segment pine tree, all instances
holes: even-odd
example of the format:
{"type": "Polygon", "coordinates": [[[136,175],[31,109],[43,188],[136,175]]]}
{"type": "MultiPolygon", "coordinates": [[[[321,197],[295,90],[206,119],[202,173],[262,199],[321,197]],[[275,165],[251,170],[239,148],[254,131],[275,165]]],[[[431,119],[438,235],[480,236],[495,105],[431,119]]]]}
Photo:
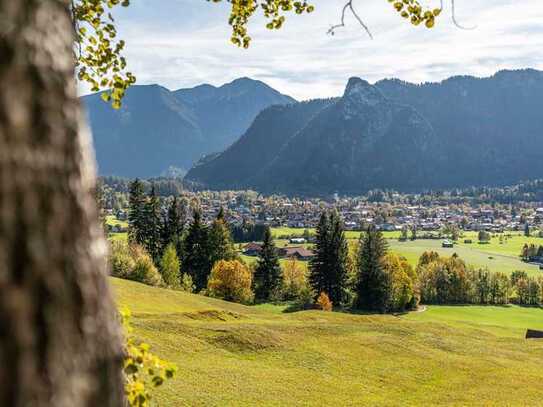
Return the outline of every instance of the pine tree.
{"type": "Polygon", "coordinates": [[[140,245],[144,245],[146,240],[145,209],[145,204],[146,200],[143,185],[139,179],[136,179],[130,183],[129,192],[129,211],[128,215],[129,231],[128,235],[130,243],[135,243],[140,245]]]}
{"type": "Polygon", "coordinates": [[[183,268],[191,277],[197,291],[204,289],[207,285],[207,282],[211,269],[208,252],[208,232],[207,228],[202,222],[200,210],[195,209],[193,215],[193,219],[188,229],[187,235],[184,241],[183,250],[183,268]]]}
{"type": "Polygon", "coordinates": [[[317,227],[316,242],[316,255],[310,264],[310,283],[315,293],[325,292],[334,304],[341,304],[343,301],[348,278],[348,268],[347,264],[348,256],[348,248],[344,233],[343,223],[336,211],[329,214],[325,212],[322,213],[317,227]]]}
{"type": "Polygon", "coordinates": [[[262,249],[259,254],[259,258],[254,275],[255,296],[258,301],[268,301],[272,299],[274,295],[282,285],[283,278],[276,247],[269,227],[267,227],[264,234],[262,249]]]}
{"type": "Polygon", "coordinates": [[[327,294],[332,303],[338,305],[344,302],[348,279],[348,245],[345,237],[343,221],[337,212],[333,211],[329,218],[330,220],[330,239],[328,247],[328,255],[326,256],[328,260],[327,273],[326,272],[328,289],[327,294]]]}
{"type": "Polygon", "coordinates": [[[310,261],[309,270],[309,282],[315,293],[328,292],[329,288],[326,283],[327,279],[327,270],[329,249],[330,233],[330,224],[328,215],[326,211],[322,211],[316,230],[315,257],[310,261]]]}
{"type": "Polygon", "coordinates": [[[356,307],[364,310],[371,311],[386,312],[390,301],[390,280],[383,267],[382,260],[387,251],[387,245],[385,240],[381,233],[370,226],[366,232],[361,235],[360,242],[358,264],[358,275],[356,307]]]}
{"type": "Polygon", "coordinates": [[[177,254],[179,257],[179,244],[183,233],[185,220],[184,220],[177,197],[174,197],[168,208],[166,215],[163,222],[162,233],[162,247],[166,248],[169,244],[173,244],[178,252],[177,254]]]}
{"type": "Polygon", "coordinates": [[[153,184],[149,197],[144,207],[145,219],[144,223],[145,225],[145,247],[155,262],[156,265],[160,260],[162,248],[161,233],[162,228],[160,202],[158,197],[156,194],[154,185],[153,184]]]}
{"type": "Polygon", "coordinates": [[[210,228],[208,237],[209,259],[211,267],[218,261],[223,260],[234,260],[237,256],[228,225],[226,222],[223,209],[221,208],[216,219],[213,222],[210,228]]]}

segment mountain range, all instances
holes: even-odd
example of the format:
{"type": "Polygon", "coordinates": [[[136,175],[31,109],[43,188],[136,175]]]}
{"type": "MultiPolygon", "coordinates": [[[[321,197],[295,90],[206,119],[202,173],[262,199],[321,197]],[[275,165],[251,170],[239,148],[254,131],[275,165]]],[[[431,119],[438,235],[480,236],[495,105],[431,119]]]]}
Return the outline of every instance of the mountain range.
{"type": "Polygon", "coordinates": [[[283,106],[271,106],[260,113],[242,137],[223,152],[202,158],[187,174],[186,181],[201,187],[216,189],[241,189],[250,188],[269,193],[321,195],[331,193],[358,194],[373,188],[390,188],[409,192],[435,188],[446,188],[479,185],[500,185],[543,176],[543,72],[528,69],[513,71],[501,71],[488,78],[457,76],[438,83],[413,84],[393,79],[380,81],[373,85],[359,78],[351,78],[341,98],[297,103],[283,106]]]}
{"type": "Polygon", "coordinates": [[[157,85],[133,86],[129,88],[123,100],[121,109],[115,110],[102,101],[99,93],[83,97],[92,131],[99,171],[100,175],[112,175],[143,178],[157,176],[173,171],[178,172],[189,168],[204,155],[217,151],[222,151],[242,135],[249,127],[258,113],[269,106],[296,103],[294,99],[279,92],[262,82],[246,78],[241,78],[219,87],[206,84],[191,88],[172,91],[157,85]]]}

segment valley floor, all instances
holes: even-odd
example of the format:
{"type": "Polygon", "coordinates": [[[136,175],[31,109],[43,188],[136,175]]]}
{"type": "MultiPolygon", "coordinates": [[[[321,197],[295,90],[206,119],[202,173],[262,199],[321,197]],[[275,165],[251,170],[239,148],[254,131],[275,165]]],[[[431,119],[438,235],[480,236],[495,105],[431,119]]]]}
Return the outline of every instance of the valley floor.
{"type": "Polygon", "coordinates": [[[524,340],[525,328],[543,329],[543,309],[512,306],[499,307],[467,306],[447,307],[429,306],[425,312],[397,316],[365,315],[311,311],[284,313],[284,307],[268,305],[249,307],[186,293],[150,287],[138,283],[111,278],[118,304],[131,310],[135,336],[150,344],[157,355],[178,365],[179,370],[174,380],[158,390],[157,400],[161,406],[197,405],[214,406],[234,405],[251,406],[334,405],[338,406],[361,405],[381,406],[438,405],[464,406],[468,405],[539,406],[543,399],[543,341],[524,340]]]}

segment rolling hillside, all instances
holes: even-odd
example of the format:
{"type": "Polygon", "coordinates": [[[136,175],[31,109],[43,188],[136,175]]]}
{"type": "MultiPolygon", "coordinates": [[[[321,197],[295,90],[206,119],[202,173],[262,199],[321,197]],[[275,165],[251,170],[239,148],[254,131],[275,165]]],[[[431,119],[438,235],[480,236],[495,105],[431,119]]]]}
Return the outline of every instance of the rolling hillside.
{"type": "Polygon", "coordinates": [[[543,329],[543,310],[512,307],[431,307],[425,312],[399,316],[375,316],[309,311],[283,314],[283,307],[269,305],[248,307],[185,293],[149,287],[129,281],[111,279],[119,306],[131,308],[135,334],[150,344],[157,355],[177,363],[179,370],[176,378],[158,391],[157,400],[163,406],[196,405],[366,405],[379,406],[402,405],[538,405],[543,397],[541,361],[543,357],[543,342],[523,340],[525,328],[543,329]]]}

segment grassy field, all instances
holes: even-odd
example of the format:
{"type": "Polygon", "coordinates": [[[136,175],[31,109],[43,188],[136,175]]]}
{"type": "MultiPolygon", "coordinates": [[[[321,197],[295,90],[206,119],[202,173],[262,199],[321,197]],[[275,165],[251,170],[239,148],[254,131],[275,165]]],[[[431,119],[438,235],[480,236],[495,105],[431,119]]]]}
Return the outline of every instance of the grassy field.
{"type": "Polygon", "coordinates": [[[117,219],[114,215],[109,215],[107,216],[106,217],[106,224],[113,226],[115,225],[119,225],[123,227],[128,227],[128,222],[117,219]]]}
{"type": "Polygon", "coordinates": [[[543,329],[543,310],[513,307],[429,307],[427,311],[400,316],[373,316],[311,311],[284,313],[281,307],[270,305],[247,307],[195,295],[149,287],[133,282],[111,279],[119,306],[131,308],[135,334],[150,344],[156,354],[177,364],[179,368],[176,378],[158,391],[156,400],[163,406],[196,405],[215,406],[356,405],[389,406],[431,405],[530,406],[540,405],[543,398],[542,341],[527,341],[522,338],[527,327],[543,329]]]}
{"type": "MultiPolygon", "coordinates": [[[[477,240],[477,232],[466,232],[453,249],[445,249],[441,247],[441,240],[421,240],[398,242],[399,232],[384,232],[383,235],[387,238],[390,250],[404,256],[414,267],[418,263],[418,259],[424,251],[433,250],[444,256],[449,256],[456,253],[469,264],[476,267],[487,268],[491,271],[509,274],[517,270],[522,270],[533,276],[543,275],[538,266],[525,263],[520,260],[519,255],[524,244],[530,244],[543,245],[543,239],[533,237],[527,238],[517,233],[508,238],[503,240],[501,244],[497,236],[492,238],[490,244],[479,244],[477,240]],[[475,243],[469,244],[462,243],[466,239],[471,239],[475,243]]],[[[287,234],[301,235],[304,229],[282,228],[273,229],[274,236],[279,236],[287,234]]],[[[346,234],[351,243],[359,237],[360,233],[349,231],[346,234]]],[[[278,239],[276,242],[279,247],[289,244],[287,240],[278,239]]]]}
{"type": "MultiPolygon", "coordinates": [[[[402,242],[395,240],[389,240],[389,249],[405,257],[412,265],[416,265],[420,256],[424,251],[431,250],[438,252],[440,255],[449,256],[456,253],[468,264],[478,267],[487,267],[490,271],[497,272],[503,272],[509,274],[516,270],[524,270],[530,275],[543,275],[538,266],[525,263],[520,260],[518,253],[509,247],[509,243],[499,248],[497,244],[481,245],[477,243],[471,244],[459,244],[453,248],[445,249],[441,247],[441,241],[437,240],[421,240],[402,242]]],[[[510,245],[517,245],[516,241],[510,245]]]]}

